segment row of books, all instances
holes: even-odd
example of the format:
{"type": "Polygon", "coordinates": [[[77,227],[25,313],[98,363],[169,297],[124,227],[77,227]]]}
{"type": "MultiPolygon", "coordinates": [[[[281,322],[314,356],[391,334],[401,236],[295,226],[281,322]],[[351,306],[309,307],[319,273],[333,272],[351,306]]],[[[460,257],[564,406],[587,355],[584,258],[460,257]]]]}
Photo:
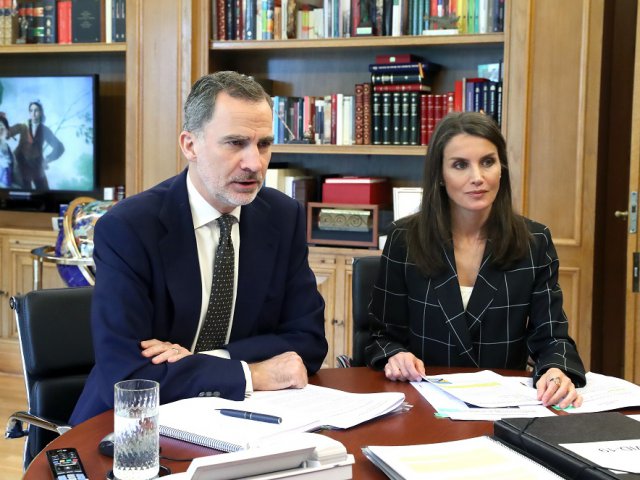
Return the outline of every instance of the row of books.
{"type": "Polygon", "coordinates": [[[66,44],[70,43],[121,42],[126,41],[126,0],[0,0],[0,44],[66,44]]]}
{"type": "MultiPolygon", "coordinates": [[[[397,91],[372,92],[372,85],[368,83],[355,85],[355,95],[337,93],[320,97],[309,96],[301,97],[274,96],[274,135],[276,144],[291,143],[308,143],[342,145],[428,145],[435,125],[443,116],[452,111],[481,111],[493,117],[500,126],[501,119],[502,83],[485,80],[481,82],[472,82],[466,92],[474,92],[470,101],[456,91],[440,94],[432,94],[415,91],[397,91]]],[[[465,84],[463,79],[455,83],[465,84]]]]}
{"type": "Polygon", "coordinates": [[[500,32],[504,30],[504,0],[211,0],[212,22],[212,38],[216,40],[263,40],[337,38],[369,35],[386,36],[483,33],[500,32]]]}

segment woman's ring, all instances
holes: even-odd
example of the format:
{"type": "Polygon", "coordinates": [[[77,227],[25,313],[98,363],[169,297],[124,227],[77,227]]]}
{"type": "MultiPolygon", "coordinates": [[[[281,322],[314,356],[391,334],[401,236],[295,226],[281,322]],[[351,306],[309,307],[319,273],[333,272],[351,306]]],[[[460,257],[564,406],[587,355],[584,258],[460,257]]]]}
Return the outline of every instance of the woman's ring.
{"type": "Polygon", "coordinates": [[[556,377],[552,377],[548,379],[548,382],[552,382],[558,387],[560,387],[561,383],[561,382],[560,378],[556,377]]]}
{"type": "Polygon", "coordinates": [[[172,347],[172,350],[175,351],[176,354],[179,354],[179,349],[174,347],[172,347]]]}

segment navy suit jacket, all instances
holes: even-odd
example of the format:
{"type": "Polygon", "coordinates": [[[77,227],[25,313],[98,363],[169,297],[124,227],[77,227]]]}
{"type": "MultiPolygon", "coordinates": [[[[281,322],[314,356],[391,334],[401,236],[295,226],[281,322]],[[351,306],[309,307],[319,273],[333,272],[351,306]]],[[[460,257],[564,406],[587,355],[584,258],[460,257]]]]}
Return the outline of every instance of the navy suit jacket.
{"type": "Polygon", "coordinates": [[[246,382],[240,361],[258,362],[287,351],[294,351],[301,356],[310,375],[318,370],[327,353],[327,344],[324,332],[324,302],[317,289],[315,277],[308,264],[304,208],[298,203],[275,189],[262,188],[254,201],[242,208],[240,220],[240,243],[238,281],[234,317],[229,344],[224,347],[230,354],[230,360],[203,354],[192,355],[173,363],[153,364],[141,355],[140,341],[154,338],[191,348],[198,327],[201,304],[201,284],[196,242],[186,185],[186,170],[151,189],[121,201],[99,220],[95,229],[96,284],[92,303],[92,328],[96,362],[70,420],[70,424],[76,424],[113,407],[113,387],[116,382],[129,378],[153,379],[159,382],[161,403],[204,394],[239,400],[244,398],[246,382]]]}
{"type": "Polygon", "coordinates": [[[466,310],[463,305],[453,249],[445,246],[442,251],[448,267],[435,277],[427,277],[411,262],[406,243],[406,229],[399,225],[390,233],[381,258],[379,275],[373,291],[369,313],[372,341],[365,351],[369,364],[376,368],[383,368],[388,358],[401,351],[410,351],[429,366],[462,366],[488,368],[524,369],[529,356],[535,361],[534,381],[550,367],[556,367],[564,371],[578,388],[585,385],[584,367],[568,331],[568,322],[562,307],[562,293],[558,283],[558,259],[548,227],[526,219],[531,238],[527,255],[506,271],[492,265],[491,241],[487,242],[480,269],[466,310]]]}

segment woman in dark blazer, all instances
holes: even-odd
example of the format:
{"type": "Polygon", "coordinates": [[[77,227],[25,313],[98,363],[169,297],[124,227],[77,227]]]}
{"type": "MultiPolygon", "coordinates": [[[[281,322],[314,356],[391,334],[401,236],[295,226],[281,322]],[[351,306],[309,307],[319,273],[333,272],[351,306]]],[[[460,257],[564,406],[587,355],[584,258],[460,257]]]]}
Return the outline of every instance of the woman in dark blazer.
{"type": "Polygon", "coordinates": [[[568,335],[568,323],[562,307],[562,293],[558,284],[558,259],[548,228],[518,215],[513,210],[505,141],[492,118],[480,113],[465,112],[449,114],[437,126],[428,149],[424,171],[422,206],[419,212],[396,222],[389,233],[381,259],[379,275],[373,291],[370,312],[372,341],[366,350],[368,362],[374,368],[383,369],[390,380],[418,380],[424,373],[424,365],[524,369],[530,356],[534,363],[534,385],[543,404],[578,405],[583,401],[574,388],[585,385],[585,371],[574,342],[568,335]]]}

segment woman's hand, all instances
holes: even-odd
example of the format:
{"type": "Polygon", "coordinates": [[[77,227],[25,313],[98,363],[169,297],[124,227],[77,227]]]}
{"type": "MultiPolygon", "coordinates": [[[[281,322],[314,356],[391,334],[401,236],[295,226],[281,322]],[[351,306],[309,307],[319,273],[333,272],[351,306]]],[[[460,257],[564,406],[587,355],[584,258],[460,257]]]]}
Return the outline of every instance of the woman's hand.
{"type": "Polygon", "coordinates": [[[401,352],[389,358],[384,370],[386,378],[393,381],[419,381],[425,373],[424,363],[411,353],[407,352],[401,352]]]}
{"type": "Polygon", "coordinates": [[[189,350],[175,343],[165,342],[155,339],[148,340],[142,341],[141,340],[140,345],[142,349],[142,355],[147,358],[151,358],[152,363],[157,364],[164,363],[162,362],[174,363],[183,358],[192,354],[189,350]]]}
{"type": "Polygon", "coordinates": [[[542,401],[544,406],[557,405],[561,408],[565,408],[571,405],[578,407],[582,405],[583,398],[577,391],[570,378],[565,375],[559,368],[550,368],[541,376],[536,385],[537,391],[537,398],[542,401]]]}

